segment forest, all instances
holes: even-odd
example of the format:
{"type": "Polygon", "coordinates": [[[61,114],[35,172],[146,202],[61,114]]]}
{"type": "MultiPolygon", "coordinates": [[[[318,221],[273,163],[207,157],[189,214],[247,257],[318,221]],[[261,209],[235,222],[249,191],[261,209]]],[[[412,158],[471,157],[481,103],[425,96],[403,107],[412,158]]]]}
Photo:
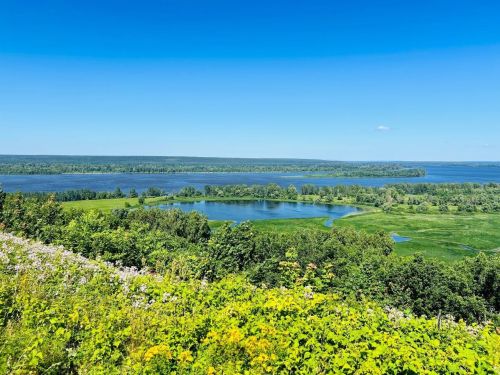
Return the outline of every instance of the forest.
{"type": "Polygon", "coordinates": [[[23,175],[44,174],[114,173],[171,173],[194,172],[324,172],[330,177],[420,177],[426,174],[425,169],[402,165],[398,163],[366,162],[345,162],[302,159],[256,159],[234,158],[182,157],[148,157],[88,156],[60,156],[0,155],[0,174],[19,174],[23,175]]]}

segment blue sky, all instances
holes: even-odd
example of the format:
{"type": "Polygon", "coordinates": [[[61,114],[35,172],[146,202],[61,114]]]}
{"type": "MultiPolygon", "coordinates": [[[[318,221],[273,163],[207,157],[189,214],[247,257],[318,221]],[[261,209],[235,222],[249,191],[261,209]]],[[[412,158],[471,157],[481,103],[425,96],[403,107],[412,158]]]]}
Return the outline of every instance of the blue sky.
{"type": "Polygon", "coordinates": [[[254,157],[293,157],[353,160],[500,160],[500,3],[496,1],[216,1],[0,1],[0,154],[176,155],[254,157]]]}

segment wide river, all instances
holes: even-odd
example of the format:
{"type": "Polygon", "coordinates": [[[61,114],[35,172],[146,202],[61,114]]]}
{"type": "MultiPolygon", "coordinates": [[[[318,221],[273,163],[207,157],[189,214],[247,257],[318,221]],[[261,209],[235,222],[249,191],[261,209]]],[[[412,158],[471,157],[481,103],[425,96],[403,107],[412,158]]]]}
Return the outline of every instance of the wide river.
{"type": "Polygon", "coordinates": [[[0,175],[0,183],[6,191],[37,191],[50,192],[84,188],[97,191],[111,191],[118,187],[127,192],[131,187],[140,192],[150,187],[158,187],[169,192],[177,191],[188,184],[202,190],[206,184],[215,185],[242,184],[262,184],[275,183],[281,186],[287,186],[292,184],[299,188],[304,184],[314,184],[320,186],[349,185],[356,184],[366,186],[381,186],[391,183],[416,183],[475,182],[482,183],[495,182],[500,183],[500,164],[477,164],[473,165],[440,163],[416,163],[411,166],[426,168],[427,176],[408,178],[330,178],[304,177],[304,173],[297,172],[293,173],[182,173],[172,174],[77,174],[55,175],[0,175]]]}
{"type": "Polygon", "coordinates": [[[248,220],[278,219],[287,218],[301,218],[328,217],[324,225],[331,225],[332,221],[353,213],[360,212],[359,208],[346,205],[335,205],[321,204],[263,201],[198,201],[196,202],[179,202],[154,206],[163,209],[179,208],[185,212],[198,211],[206,215],[211,220],[229,220],[237,222],[248,220]]]}

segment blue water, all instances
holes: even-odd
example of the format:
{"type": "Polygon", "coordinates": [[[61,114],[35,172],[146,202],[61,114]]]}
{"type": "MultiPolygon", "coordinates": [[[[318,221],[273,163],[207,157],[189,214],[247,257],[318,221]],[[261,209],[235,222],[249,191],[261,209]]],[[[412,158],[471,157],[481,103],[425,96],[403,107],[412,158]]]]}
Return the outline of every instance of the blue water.
{"type": "Polygon", "coordinates": [[[410,237],[406,237],[400,236],[397,234],[392,232],[391,237],[396,243],[406,242],[411,240],[411,238],[410,237]]]}
{"type": "Polygon", "coordinates": [[[163,209],[179,208],[185,212],[196,211],[202,212],[211,220],[229,220],[237,222],[248,220],[278,219],[291,218],[301,218],[328,217],[328,221],[332,221],[352,213],[359,212],[360,208],[344,205],[335,205],[304,203],[281,202],[267,201],[219,201],[215,202],[205,201],[199,201],[197,202],[178,202],[156,206],[163,209]]]}
{"type": "Polygon", "coordinates": [[[167,174],[129,174],[31,175],[0,175],[0,182],[6,191],[42,191],[46,192],[85,188],[97,191],[111,191],[118,187],[125,191],[134,188],[140,192],[150,187],[155,186],[170,192],[177,191],[188,184],[201,190],[206,184],[217,185],[240,184],[262,184],[275,183],[281,186],[287,186],[292,184],[299,188],[304,184],[314,184],[318,186],[350,185],[355,184],[366,186],[381,186],[391,183],[415,183],[476,182],[480,183],[495,182],[500,183],[500,163],[491,164],[481,163],[472,165],[441,163],[414,163],[406,165],[414,167],[423,167],[428,171],[425,177],[401,178],[303,178],[304,173],[189,173],[167,174]]]}

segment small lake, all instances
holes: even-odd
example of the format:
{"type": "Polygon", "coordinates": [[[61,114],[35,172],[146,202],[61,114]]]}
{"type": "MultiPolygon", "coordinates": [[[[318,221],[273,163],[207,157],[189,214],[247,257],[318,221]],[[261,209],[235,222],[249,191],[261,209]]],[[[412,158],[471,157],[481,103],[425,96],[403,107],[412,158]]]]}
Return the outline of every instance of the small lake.
{"type": "Polygon", "coordinates": [[[164,204],[151,207],[158,207],[162,209],[167,209],[178,208],[185,212],[198,211],[206,215],[209,220],[228,220],[238,222],[249,220],[278,219],[301,218],[327,217],[326,225],[344,216],[361,211],[359,208],[346,205],[333,205],[321,204],[266,201],[263,200],[259,201],[208,201],[186,202],[179,202],[164,204]]]}

